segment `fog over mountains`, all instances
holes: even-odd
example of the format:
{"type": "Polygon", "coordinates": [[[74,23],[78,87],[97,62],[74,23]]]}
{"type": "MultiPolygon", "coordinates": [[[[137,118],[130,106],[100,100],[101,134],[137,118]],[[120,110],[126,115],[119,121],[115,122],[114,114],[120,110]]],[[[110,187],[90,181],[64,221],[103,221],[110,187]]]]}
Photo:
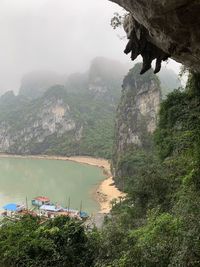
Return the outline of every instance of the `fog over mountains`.
{"type": "Polygon", "coordinates": [[[126,56],[122,54],[124,42],[120,41],[110,25],[110,20],[114,12],[122,9],[116,5],[106,0],[102,1],[96,0],[83,0],[85,1],[75,0],[71,1],[67,0],[21,0],[17,1],[9,0],[2,0],[0,3],[0,36],[1,40],[0,53],[0,92],[4,92],[7,90],[15,90],[19,88],[21,79],[24,74],[34,71],[53,71],[61,74],[86,71],[88,68],[92,59],[98,55],[127,61],[126,56]]]}
{"type": "Polygon", "coordinates": [[[76,72],[84,72],[88,69],[93,58],[97,56],[109,57],[120,61],[124,63],[133,65],[130,59],[123,52],[126,42],[119,39],[118,35],[125,35],[123,31],[114,31],[110,25],[110,20],[115,12],[121,12],[121,8],[114,4],[106,0],[75,0],[71,1],[67,0],[20,0],[16,1],[10,0],[0,0],[0,36],[1,40],[0,51],[0,95],[7,90],[11,90],[18,91],[22,77],[27,73],[38,71],[56,72],[60,75],[70,74],[76,72]]]}
{"type": "MultiPolygon", "coordinates": [[[[53,72],[32,72],[27,74],[23,77],[18,96],[14,94],[11,90],[0,97],[0,152],[5,152],[17,154],[36,154],[77,155],[86,155],[98,157],[110,158],[112,153],[112,148],[114,132],[114,126],[117,107],[120,101],[123,80],[128,71],[128,66],[118,61],[99,57],[93,60],[88,70],[82,73],[75,73],[66,77],[53,72]]],[[[162,91],[158,86],[159,94],[164,96],[171,90],[180,86],[177,76],[174,72],[163,69],[161,83],[162,91]],[[170,80],[170,86],[168,86],[167,80],[170,80]]],[[[140,75],[141,80],[146,78],[140,75]]]]}

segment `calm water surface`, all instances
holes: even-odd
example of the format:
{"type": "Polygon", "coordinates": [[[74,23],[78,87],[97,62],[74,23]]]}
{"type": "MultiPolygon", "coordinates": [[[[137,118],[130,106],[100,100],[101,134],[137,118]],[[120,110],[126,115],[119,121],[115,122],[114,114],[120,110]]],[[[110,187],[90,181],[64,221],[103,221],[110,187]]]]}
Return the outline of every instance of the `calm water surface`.
{"type": "Polygon", "coordinates": [[[104,179],[102,171],[96,167],[68,161],[32,159],[2,158],[0,158],[0,209],[6,204],[12,202],[25,204],[27,196],[30,204],[31,198],[41,195],[48,196],[52,201],[62,205],[67,206],[68,200],[70,196],[70,208],[80,209],[80,204],[82,200],[83,209],[90,213],[97,211],[99,207],[97,202],[93,198],[93,190],[98,183],[104,179]]]}

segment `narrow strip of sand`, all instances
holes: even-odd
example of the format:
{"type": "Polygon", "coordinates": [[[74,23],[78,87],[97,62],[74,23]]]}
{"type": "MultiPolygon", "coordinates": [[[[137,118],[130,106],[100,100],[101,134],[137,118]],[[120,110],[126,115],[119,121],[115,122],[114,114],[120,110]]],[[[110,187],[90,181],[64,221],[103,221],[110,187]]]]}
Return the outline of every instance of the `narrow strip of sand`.
{"type": "Polygon", "coordinates": [[[121,192],[115,185],[114,180],[111,174],[110,165],[109,161],[101,158],[83,157],[78,156],[76,157],[71,157],[66,159],[71,160],[81,163],[83,163],[96,166],[102,168],[103,170],[104,176],[105,174],[107,178],[101,182],[101,183],[98,187],[95,193],[95,197],[99,203],[100,205],[100,213],[104,213],[106,214],[110,212],[112,206],[111,204],[112,200],[116,200],[117,202],[120,198],[124,198],[126,196],[125,193],[121,192]]]}
{"type": "Polygon", "coordinates": [[[100,206],[100,213],[104,213],[106,214],[110,212],[111,208],[111,203],[115,198],[117,201],[121,198],[125,198],[125,194],[122,192],[115,186],[113,177],[112,177],[110,169],[110,165],[109,161],[101,158],[95,158],[82,156],[64,157],[60,156],[38,155],[30,155],[26,156],[16,155],[0,154],[0,158],[7,158],[11,157],[18,158],[42,159],[57,160],[68,160],[80,163],[96,166],[100,168],[102,168],[104,174],[107,178],[101,182],[101,183],[97,188],[95,194],[95,198],[98,202],[100,206]]]}

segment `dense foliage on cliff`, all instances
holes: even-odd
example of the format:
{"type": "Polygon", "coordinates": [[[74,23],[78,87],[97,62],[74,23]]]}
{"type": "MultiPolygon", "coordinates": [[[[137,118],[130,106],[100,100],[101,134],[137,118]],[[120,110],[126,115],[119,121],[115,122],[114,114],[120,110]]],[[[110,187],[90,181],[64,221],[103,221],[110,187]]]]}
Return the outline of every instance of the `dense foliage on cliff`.
{"type": "Polygon", "coordinates": [[[20,154],[49,154],[64,155],[68,156],[73,155],[88,155],[98,157],[111,158],[115,111],[120,95],[122,79],[128,69],[119,62],[97,57],[92,63],[88,72],[84,74],[74,74],[68,77],[65,85],[55,85],[48,88],[49,85],[55,81],[57,76],[53,75],[48,76],[48,73],[44,75],[36,73],[28,75],[23,79],[18,97],[11,92],[8,92],[0,98],[0,152],[20,154]]]}
{"type": "Polygon", "coordinates": [[[124,186],[124,180],[129,174],[134,172],[133,167],[136,172],[144,157],[140,152],[137,156],[137,151],[145,150],[146,153],[152,150],[153,139],[152,134],[156,130],[157,119],[159,108],[162,98],[162,89],[160,85],[160,81],[154,73],[152,69],[143,75],[140,75],[141,65],[139,62],[129,72],[124,78],[122,94],[117,110],[115,129],[115,136],[114,141],[112,162],[113,172],[115,176],[115,181],[122,190],[124,186]],[[133,149],[135,152],[133,155],[133,149]]]}
{"type": "Polygon", "coordinates": [[[68,93],[63,86],[55,86],[47,91],[41,99],[21,101],[17,105],[13,105],[10,109],[10,102],[17,102],[18,97],[13,96],[13,100],[9,99],[7,106],[5,101],[0,107],[0,116],[2,132],[7,135],[11,139],[9,148],[3,152],[26,154],[39,154],[41,153],[63,155],[72,155],[77,154],[99,156],[107,158],[110,157],[114,124],[114,118],[115,104],[110,105],[102,98],[94,99],[90,93],[78,94],[68,93]],[[67,111],[60,120],[59,117],[59,108],[67,111]],[[45,127],[45,123],[51,126],[49,133],[44,132],[48,130],[48,126],[45,127]],[[64,124],[66,120],[66,130],[61,128],[64,124]],[[32,136],[29,141],[27,136],[30,133],[32,136]],[[51,114],[52,110],[58,113],[56,114],[51,114]],[[29,128],[29,132],[23,133],[29,128]],[[44,116],[40,116],[43,112],[44,116]],[[58,126],[57,131],[55,126],[58,126]]]}
{"type": "Polygon", "coordinates": [[[169,95],[161,105],[159,121],[154,137],[154,148],[151,152],[131,150],[122,163],[124,184],[124,187],[128,194],[127,199],[120,204],[115,205],[112,212],[112,218],[108,220],[102,232],[103,237],[100,243],[100,251],[97,266],[129,267],[138,266],[154,267],[155,266],[167,267],[174,266],[189,266],[194,267],[200,264],[199,242],[200,238],[200,214],[199,210],[200,200],[200,183],[199,183],[200,171],[200,74],[192,73],[189,78],[188,84],[185,91],[177,90],[169,95]]]}

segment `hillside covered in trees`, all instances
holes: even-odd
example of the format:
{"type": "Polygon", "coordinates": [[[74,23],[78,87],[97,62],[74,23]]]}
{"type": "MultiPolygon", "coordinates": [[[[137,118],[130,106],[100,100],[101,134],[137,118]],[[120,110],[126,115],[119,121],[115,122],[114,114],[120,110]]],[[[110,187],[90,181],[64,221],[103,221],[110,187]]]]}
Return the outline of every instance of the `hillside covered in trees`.
{"type": "Polygon", "coordinates": [[[71,155],[87,155],[98,156],[107,158],[111,157],[114,122],[115,110],[120,97],[121,86],[123,78],[127,71],[127,68],[119,62],[110,60],[103,58],[96,58],[91,64],[89,71],[83,74],[71,74],[61,85],[53,83],[57,80],[59,80],[58,76],[46,73],[38,75],[38,73],[26,75],[22,82],[19,93],[16,97],[12,92],[8,92],[0,98],[0,151],[15,154],[38,154],[71,155]]]}
{"type": "Polygon", "coordinates": [[[200,172],[199,168],[200,164],[200,144],[199,140],[200,132],[200,99],[199,74],[191,73],[188,82],[186,90],[182,92],[179,89],[173,92],[162,102],[159,115],[159,122],[156,130],[153,136],[153,147],[149,150],[136,148],[131,150],[123,159],[119,168],[123,169],[121,179],[123,179],[125,184],[124,188],[128,195],[127,199],[122,203],[115,206],[112,212],[112,219],[107,222],[103,230],[103,236],[100,248],[99,266],[123,266],[127,267],[136,266],[145,266],[149,267],[158,266],[199,266],[200,259],[199,248],[199,235],[200,231],[199,218],[200,193],[199,182],[200,172]]]}

